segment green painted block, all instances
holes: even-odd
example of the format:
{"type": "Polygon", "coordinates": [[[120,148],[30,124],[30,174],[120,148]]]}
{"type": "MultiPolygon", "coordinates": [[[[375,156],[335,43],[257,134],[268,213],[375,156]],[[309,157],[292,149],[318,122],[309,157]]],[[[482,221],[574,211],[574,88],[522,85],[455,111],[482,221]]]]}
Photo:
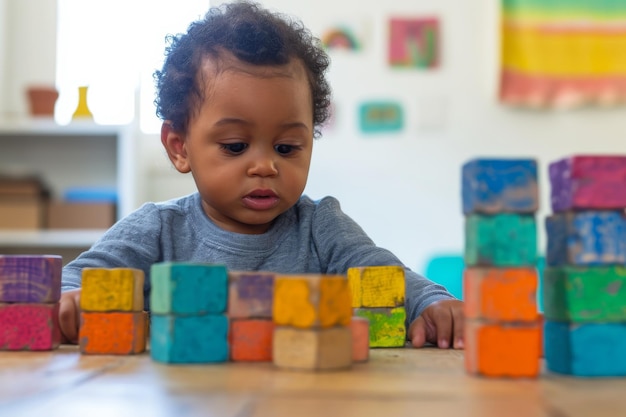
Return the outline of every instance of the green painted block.
{"type": "Polygon", "coordinates": [[[404,307],[394,307],[392,308],[357,308],[353,311],[355,315],[369,320],[369,345],[371,348],[384,347],[404,347],[406,340],[406,327],[405,323],[406,317],[406,312],[404,307]]]}
{"type": "Polygon", "coordinates": [[[535,265],[537,260],[537,240],[536,221],[533,214],[502,213],[494,215],[471,214],[465,217],[465,251],[464,258],[467,266],[524,266],[535,265]]]}
{"type": "Polygon", "coordinates": [[[226,311],[228,288],[228,276],[226,267],[222,265],[196,263],[166,262],[152,265],[150,280],[151,284],[150,299],[150,306],[152,313],[159,314],[193,315],[210,313],[211,314],[220,314],[226,311]]]}
{"type": "Polygon", "coordinates": [[[568,322],[626,322],[626,267],[619,266],[603,267],[571,267],[546,268],[543,277],[543,306],[545,318],[549,320],[568,322]]]}

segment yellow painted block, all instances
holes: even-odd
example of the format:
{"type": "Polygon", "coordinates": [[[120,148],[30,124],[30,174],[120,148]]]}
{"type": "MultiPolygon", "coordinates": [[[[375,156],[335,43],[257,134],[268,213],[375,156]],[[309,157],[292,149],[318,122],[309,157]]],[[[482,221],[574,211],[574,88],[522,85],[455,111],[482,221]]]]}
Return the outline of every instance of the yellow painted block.
{"type": "Polygon", "coordinates": [[[405,275],[404,268],[400,266],[368,266],[349,268],[347,273],[352,292],[352,306],[356,308],[363,307],[392,307],[403,306],[405,301],[405,275]]]}
{"type": "Polygon", "coordinates": [[[144,295],[143,291],[144,283],[144,274],[142,270],[131,268],[85,268],[82,272],[82,287],[80,300],[81,310],[93,312],[126,311],[133,311],[138,312],[144,310],[144,295]]]}
{"type": "Polygon", "coordinates": [[[274,332],[272,350],[273,363],[280,368],[299,370],[336,370],[349,368],[352,364],[352,332],[350,327],[338,326],[324,329],[299,329],[292,327],[275,327],[274,332]]]}
{"type": "Polygon", "coordinates": [[[274,289],[273,319],[276,324],[282,326],[292,326],[300,328],[325,328],[333,326],[349,326],[352,314],[350,289],[347,278],[341,275],[311,275],[279,275],[275,278],[274,289]]]}

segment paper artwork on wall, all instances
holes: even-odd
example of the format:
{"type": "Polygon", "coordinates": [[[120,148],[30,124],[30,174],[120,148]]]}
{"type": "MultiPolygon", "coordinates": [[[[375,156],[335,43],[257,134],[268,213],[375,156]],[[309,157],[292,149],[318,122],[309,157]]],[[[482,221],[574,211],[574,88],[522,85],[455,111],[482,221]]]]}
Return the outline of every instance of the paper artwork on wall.
{"type": "Polygon", "coordinates": [[[400,104],[396,102],[379,101],[381,102],[368,102],[362,103],[359,107],[359,123],[361,132],[366,134],[375,133],[387,133],[398,132],[403,129],[404,121],[403,110],[400,104]]]}
{"type": "Polygon", "coordinates": [[[328,50],[332,52],[338,51],[357,52],[363,51],[367,46],[367,40],[369,37],[371,22],[366,16],[348,16],[337,19],[327,24],[320,37],[323,46],[328,50]]]}
{"type": "Polygon", "coordinates": [[[531,108],[572,108],[584,105],[613,105],[626,103],[626,0],[501,0],[502,19],[501,23],[501,56],[500,99],[503,103],[531,108]]]}
{"type": "Polygon", "coordinates": [[[389,24],[389,64],[393,67],[402,67],[426,69],[430,69],[438,67],[440,63],[440,28],[439,19],[435,18],[391,18],[389,24]]]}

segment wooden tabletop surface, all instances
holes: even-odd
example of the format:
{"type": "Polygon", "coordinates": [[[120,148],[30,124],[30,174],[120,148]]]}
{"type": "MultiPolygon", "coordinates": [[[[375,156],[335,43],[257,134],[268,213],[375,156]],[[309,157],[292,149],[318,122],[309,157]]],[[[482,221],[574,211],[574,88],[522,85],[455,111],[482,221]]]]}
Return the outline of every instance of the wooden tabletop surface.
{"type": "Polygon", "coordinates": [[[32,416],[43,417],[70,416],[93,417],[105,416],[126,417],[196,416],[275,417],[426,416],[529,417],[626,416],[626,379],[581,379],[545,374],[535,380],[488,379],[467,375],[463,368],[463,352],[451,350],[399,348],[371,350],[371,357],[368,363],[354,365],[351,370],[325,373],[283,371],[275,368],[269,363],[229,363],[214,365],[165,365],[153,362],[148,354],[133,356],[82,356],[75,346],[65,345],[53,352],[0,352],[0,416],[32,416]]]}

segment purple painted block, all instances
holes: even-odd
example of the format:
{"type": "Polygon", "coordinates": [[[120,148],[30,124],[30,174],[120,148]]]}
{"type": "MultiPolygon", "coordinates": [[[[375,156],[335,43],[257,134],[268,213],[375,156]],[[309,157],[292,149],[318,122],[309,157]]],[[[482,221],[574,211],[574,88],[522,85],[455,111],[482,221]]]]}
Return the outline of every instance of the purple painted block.
{"type": "Polygon", "coordinates": [[[231,318],[272,318],[273,304],[273,294],[275,274],[270,272],[253,272],[229,271],[229,280],[228,311],[227,315],[231,318]]]}
{"type": "Polygon", "coordinates": [[[609,209],[619,209],[626,208],[626,156],[575,156],[555,161],[549,165],[549,174],[551,185],[551,204],[553,212],[560,212],[572,209],[578,210],[609,209]]]}
{"type": "Polygon", "coordinates": [[[0,255],[0,302],[5,303],[55,303],[59,301],[61,292],[62,257],[53,255],[0,255]]]}

